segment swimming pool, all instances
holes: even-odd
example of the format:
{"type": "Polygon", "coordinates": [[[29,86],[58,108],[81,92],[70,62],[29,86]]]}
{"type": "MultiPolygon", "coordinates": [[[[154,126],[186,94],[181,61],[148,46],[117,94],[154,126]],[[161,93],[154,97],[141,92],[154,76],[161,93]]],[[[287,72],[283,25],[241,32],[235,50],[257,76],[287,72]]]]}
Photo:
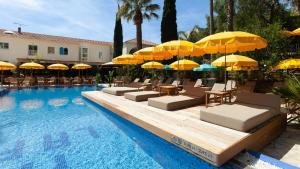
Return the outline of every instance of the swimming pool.
{"type": "MultiPolygon", "coordinates": [[[[81,91],[90,91],[96,89],[92,87],[74,87],[70,88],[46,88],[14,90],[0,97],[0,168],[3,169],[53,169],[72,168],[76,169],[87,168],[93,168],[98,169],[107,168],[122,169],[126,168],[141,169],[147,168],[152,169],[166,168],[170,169],[211,168],[216,168],[205,162],[177,147],[119,117],[105,109],[86,100],[81,97],[81,91]]],[[[232,168],[228,164],[222,168],[232,168]]]]}

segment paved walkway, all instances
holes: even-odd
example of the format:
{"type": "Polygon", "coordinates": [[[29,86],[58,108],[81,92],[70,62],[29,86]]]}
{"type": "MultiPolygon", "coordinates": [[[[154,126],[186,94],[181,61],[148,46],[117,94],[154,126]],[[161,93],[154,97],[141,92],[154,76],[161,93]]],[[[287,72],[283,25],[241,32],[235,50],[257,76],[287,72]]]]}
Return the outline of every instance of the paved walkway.
{"type": "Polygon", "coordinates": [[[300,167],[300,124],[297,128],[295,127],[287,127],[287,130],[278,138],[273,142],[261,151],[265,154],[270,156],[298,167],[300,167]]]}

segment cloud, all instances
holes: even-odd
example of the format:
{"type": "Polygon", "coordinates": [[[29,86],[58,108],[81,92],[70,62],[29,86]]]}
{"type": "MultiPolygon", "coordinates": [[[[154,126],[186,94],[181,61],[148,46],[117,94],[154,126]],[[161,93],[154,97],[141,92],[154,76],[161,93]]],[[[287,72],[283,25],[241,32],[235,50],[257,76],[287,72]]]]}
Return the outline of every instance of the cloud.
{"type": "MultiPolygon", "coordinates": [[[[0,0],[0,14],[2,22],[0,22],[0,28],[11,29],[16,29],[16,25],[12,24],[15,22],[21,23],[27,25],[22,30],[26,31],[47,34],[66,36],[90,39],[108,41],[112,41],[115,21],[115,15],[117,8],[116,0],[33,0],[0,0]]],[[[193,2],[188,3],[184,0],[177,0],[177,16],[178,30],[187,31],[197,24],[205,27],[205,16],[208,12],[209,6],[206,6],[205,2],[197,0],[188,0],[193,2]]],[[[143,38],[157,43],[160,43],[160,19],[156,20],[144,21],[143,26],[143,38]]],[[[123,32],[124,40],[135,38],[135,25],[131,22],[128,23],[124,20],[122,20],[123,26],[123,32]]],[[[163,1],[159,0],[153,0],[153,2],[161,5],[161,10],[157,13],[162,15],[163,1]]]]}

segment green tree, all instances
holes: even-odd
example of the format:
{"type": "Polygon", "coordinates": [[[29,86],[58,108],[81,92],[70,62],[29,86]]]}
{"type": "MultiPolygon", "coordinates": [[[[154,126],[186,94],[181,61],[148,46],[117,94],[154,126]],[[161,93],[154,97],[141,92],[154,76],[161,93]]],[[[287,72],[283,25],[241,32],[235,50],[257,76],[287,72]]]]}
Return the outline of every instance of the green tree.
{"type": "MultiPolygon", "coordinates": [[[[121,20],[121,16],[120,18],[117,11],[116,17],[114,33],[114,42],[113,57],[116,57],[122,55],[123,45],[123,32],[121,20]]],[[[118,11],[120,7],[119,6],[118,4],[118,11]]]]}
{"type": "Polygon", "coordinates": [[[202,28],[200,28],[197,24],[192,30],[187,32],[181,31],[178,33],[179,37],[179,39],[184,40],[186,40],[192,42],[196,42],[205,37],[209,35],[208,29],[202,28]]]}
{"type": "Polygon", "coordinates": [[[165,42],[178,39],[177,25],[176,8],[176,0],[164,0],[163,15],[161,23],[161,41],[162,43],[165,42]]]}
{"type": "Polygon", "coordinates": [[[133,21],[136,27],[136,31],[137,47],[138,50],[142,48],[142,24],[144,19],[150,20],[150,19],[159,17],[157,13],[154,13],[161,8],[159,6],[158,4],[152,4],[152,0],[119,0],[123,3],[122,4],[119,10],[119,15],[123,17],[129,22],[129,21],[133,21]]]}

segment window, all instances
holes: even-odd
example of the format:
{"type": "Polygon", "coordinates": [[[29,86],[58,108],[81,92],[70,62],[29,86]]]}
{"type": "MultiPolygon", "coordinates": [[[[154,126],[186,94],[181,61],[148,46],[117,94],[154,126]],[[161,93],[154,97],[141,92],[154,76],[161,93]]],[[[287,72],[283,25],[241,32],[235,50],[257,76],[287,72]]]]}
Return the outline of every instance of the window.
{"type": "Polygon", "coordinates": [[[60,55],[68,55],[68,48],[65,48],[61,47],[60,50],[60,55]]]}
{"type": "Polygon", "coordinates": [[[35,45],[29,45],[28,48],[28,55],[32,56],[37,54],[38,50],[38,47],[35,45]]]}
{"type": "Polygon", "coordinates": [[[48,54],[55,54],[55,48],[53,47],[48,47],[48,54]]]}
{"type": "Polygon", "coordinates": [[[9,44],[5,42],[0,42],[0,49],[9,49],[9,44]]]}
{"type": "Polygon", "coordinates": [[[99,52],[99,59],[102,60],[102,52],[99,52]]]}
{"type": "Polygon", "coordinates": [[[80,56],[79,60],[83,62],[87,61],[88,59],[88,48],[80,48],[80,52],[79,56],[80,56]]]}

